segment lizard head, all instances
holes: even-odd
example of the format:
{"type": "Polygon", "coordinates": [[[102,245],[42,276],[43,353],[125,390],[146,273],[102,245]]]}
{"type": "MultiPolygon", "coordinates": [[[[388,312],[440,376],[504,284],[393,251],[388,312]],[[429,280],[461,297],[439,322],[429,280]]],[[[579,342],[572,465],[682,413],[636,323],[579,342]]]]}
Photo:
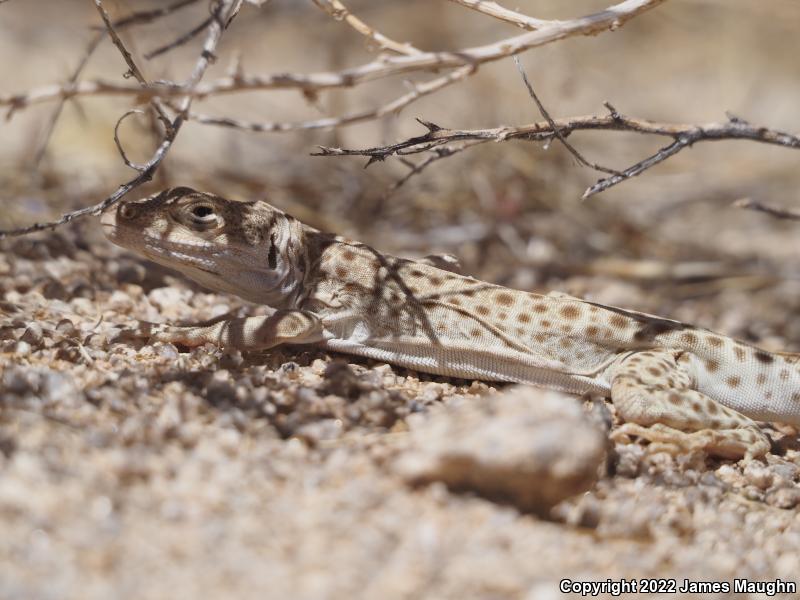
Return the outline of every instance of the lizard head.
{"type": "Polygon", "coordinates": [[[303,235],[298,221],[263,201],[236,201],[182,187],[165,190],[140,200],[120,202],[103,212],[101,222],[105,235],[115,244],[136,252],[155,262],[174,269],[204,286],[217,291],[232,293],[252,302],[282,308],[291,306],[297,297],[303,279],[302,260],[298,257],[303,235]]]}

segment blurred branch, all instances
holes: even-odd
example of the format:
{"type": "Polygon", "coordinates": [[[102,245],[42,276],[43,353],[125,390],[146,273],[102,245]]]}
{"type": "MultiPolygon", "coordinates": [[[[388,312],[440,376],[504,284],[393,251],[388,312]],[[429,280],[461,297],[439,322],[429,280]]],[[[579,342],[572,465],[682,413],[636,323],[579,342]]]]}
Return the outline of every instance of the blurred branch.
{"type": "MultiPolygon", "coordinates": [[[[151,180],[163,160],[169,151],[185,120],[193,99],[193,94],[187,94],[179,105],[177,114],[166,129],[163,140],[149,160],[141,165],[130,165],[139,171],[136,177],[121,185],[109,196],[97,204],[64,214],[55,221],[36,223],[30,226],[6,231],[0,231],[0,239],[13,236],[18,236],[63,225],[77,218],[89,215],[96,215],[113,205],[132,190],[151,180]]],[[[216,49],[224,31],[239,11],[243,0],[220,0],[214,3],[213,19],[209,22],[203,47],[190,75],[182,87],[192,91],[200,81],[214,58],[216,49]]],[[[101,0],[95,0],[99,5],[101,0]]]]}
{"type": "MultiPolygon", "coordinates": [[[[151,23],[180,9],[195,3],[200,0],[179,0],[174,3],[158,9],[135,12],[112,23],[112,28],[119,30],[132,26],[151,23]]],[[[44,157],[48,144],[65,105],[67,97],[62,97],[53,111],[32,159],[32,166],[36,169],[44,157]]],[[[88,44],[81,59],[67,81],[68,85],[74,85],[80,76],[93,54],[104,38],[107,30],[103,28],[96,32],[88,44]]],[[[1,3],[7,0],[0,0],[1,3]]]]}
{"type": "Polygon", "coordinates": [[[748,198],[744,198],[733,203],[733,207],[763,212],[777,219],[794,220],[800,220],[800,211],[796,210],[786,209],[762,203],[748,198]]]}
{"type": "Polygon", "coordinates": [[[410,44],[397,42],[389,38],[363,22],[354,15],[338,0],[312,0],[318,7],[326,12],[336,20],[343,20],[358,32],[371,40],[381,48],[393,51],[402,55],[412,55],[421,54],[421,51],[410,44]]]}
{"type": "Polygon", "coordinates": [[[219,117],[191,112],[188,119],[202,124],[220,126],[254,132],[284,132],[325,128],[333,128],[373,120],[392,113],[396,113],[419,98],[437,91],[464,78],[473,72],[473,68],[468,65],[443,76],[421,84],[416,84],[412,90],[392,101],[381,106],[336,117],[330,117],[312,120],[296,122],[256,122],[227,117],[219,117]]]}
{"type": "Polygon", "coordinates": [[[174,40],[151,51],[145,54],[145,58],[149,60],[183,45],[187,43],[196,37],[206,29],[211,19],[215,18],[212,15],[203,20],[203,21],[184,34],[174,40]]]}
{"type": "Polygon", "coordinates": [[[698,142],[728,140],[748,140],[800,150],[800,136],[751,124],[736,117],[723,123],[693,124],[669,124],[621,115],[610,104],[605,103],[611,114],[604,116],[583,116],[550,120],[516,127],[502,127],[490,129],[462,130],[446,129],[432,123],[420,121],[429,131],[425,134],[391,145],[362,149],[347,149],[321,146],[315,156],[363,156],[369,158],[366,166],[393,156],[403,157],[410,155],[436,151],[439,147],[456,142],[471,140],[502,142],[514,139],[530,141],[542,141],[551,139],[560,133],[564,139],[574,131],[589,130],[609,130],[661,136],[672,138],[673,142],[653,155],[610,177],[598,181],[584,192],[584,199],[609,188],[637,175],[698,142]]]}
{"type": "Polygon", "coordinates": [[[490,0],[449,0],[476,11],[492,17],[518,26],[528,30],[534,30],[553,25],[556,21],[543,20],[534,18],[505,8],[490,0]]]}
{"type": "MultiPolygon", "coordinates": [[[[47,125],[34,153],[31,166],[35,169],[40,165],[45,155],[48,145],[67,100],[65,97],[59,100],[48,121],[47,125]]],[[[74,85],[77,80],[97,48],[105,37],[105,31],[100,31],[94,35],[87,46],[81,59],[67,81],[68,84],[74,85]]]]}
{"type": "Polygon", "coordinates": [[[469,65],[475,72],[478,66],[526,51],[552,42],[579,35],[593,35],[606,30],[614,30],[632,18],[663,3],[666,0],[625,0],[602,11],[574,19],[562,21],[551,21],[540,29],[502,40],[491,44],[452,51],[415,53],[409,55],[382,57],[360,66],[336,72],[323,72],[304,75],[289,73],[262,75],[234,74],[190,89],[172,82],[155,82],[144,88],[128,84],[98,80],[66,84],[55,84],[16,94],[0,95],[0,106],[9,106],[9,116],[15,111],[34,104],[66,97],[101,95],[131,95],[141,98],[184,96],[204,97],[226,93],[260,90],[285,89],[299,89],[306,92],[335,88],[346,88],[391,76],[415,72],[462,68],[469,65]]]}
{"type": "Polygon", "coordinates": [[[135,12],[112,23],[117,30],[136,25],[148,24],[190,5],[197,3],[200,0],[178,0],[175,2],[163,7],[151,10],[144,10],[135,12]]]}

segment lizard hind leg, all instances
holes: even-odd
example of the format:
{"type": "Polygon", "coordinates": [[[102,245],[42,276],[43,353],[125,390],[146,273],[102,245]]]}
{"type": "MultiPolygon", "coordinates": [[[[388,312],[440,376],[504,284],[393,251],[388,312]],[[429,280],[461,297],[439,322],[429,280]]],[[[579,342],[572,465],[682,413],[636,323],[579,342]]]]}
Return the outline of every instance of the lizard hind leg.
{"type": "Polygon", "coordinates": [[[770,448],[769,440],[756,423],[741,413],[718,403],[708,396],[691,388],[692,378],[676,360],[676,353],[664,350],[634,353],[613,366],[611,374],[611,399],[625,423],[614,434],[615,438],[632,435],[649,440],[657,448],[674,452],[700,450],[712,455],[732,459],[744,458],[748,460],[765,454],[770,448]]]}

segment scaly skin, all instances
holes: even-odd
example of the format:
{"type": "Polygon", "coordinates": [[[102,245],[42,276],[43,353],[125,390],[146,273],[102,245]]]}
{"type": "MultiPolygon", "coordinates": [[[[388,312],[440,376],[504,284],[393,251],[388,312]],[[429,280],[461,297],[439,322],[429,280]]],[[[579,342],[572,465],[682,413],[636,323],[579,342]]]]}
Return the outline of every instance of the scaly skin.
{"type": "Polygon", "coordinates": [[[436,267],[453,263],[443,258],[414,261],[385,255],[366,245],[312,229],[262,201],[238,202],[184,188],[174,188],[135,202],[122,202],[102,215],[102,223],[109,240],[178,271],[212,289],[232,293],[275,310],[270,316],[226,320],[204,327],[155,326],[148,333],[158,341],[194,346],[210,342],[244,350],[268,349],[282,343],[314,343],[331,350],[360,355],[427,372],[456,377],[527,383],[575,393],[595,393],[609,395],[626,423],[616,435],[638,435],[667,450],[700,450],[730,458],[761,456],[770,448],[769,441],[752,419],[800,424],[800,355],[771,353],[730,338],[669,319],[602,305],[559,294],[544,295],[508,289],[436,267]]]}

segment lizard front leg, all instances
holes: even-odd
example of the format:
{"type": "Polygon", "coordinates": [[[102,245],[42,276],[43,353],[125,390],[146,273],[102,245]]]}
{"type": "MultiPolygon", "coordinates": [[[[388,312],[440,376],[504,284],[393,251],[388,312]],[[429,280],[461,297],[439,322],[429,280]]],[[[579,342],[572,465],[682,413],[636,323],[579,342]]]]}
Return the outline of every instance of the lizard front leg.
{"type": "Polygon", "coordinates": [[[614,433],[614,437],[633,435],[644,438],[664,449],[682,451],[702,450],[710,454],[732,459],[744,458],[748,460],[765,454],[770,448],[769,440],[754,421],[691,387],[692,378],[676,360],[674,351],[646,351],[632,354],[611,367],[611,391],[612,401],[625,423],[614,433]]]}
{"type": "Polygon", "coordinates": [[[419,259],[417,262],[443,270],[457,274],[462,275],[464,274],[459,260],[454,254],[432,254],[419,259]]]}
{"type": "Polygon", "coordinates": [[[319,342],[324,339],[322,323],[317,316],[310,312],[297,310],[277,310],[273,315],[227,319],[205,326],[176,326],[148,324],[144,331],[152,340],[194,347],[209,343],[228,348],[235,348],[243,351],[268,349],[283,343],[303,344],[319,342]]]}

